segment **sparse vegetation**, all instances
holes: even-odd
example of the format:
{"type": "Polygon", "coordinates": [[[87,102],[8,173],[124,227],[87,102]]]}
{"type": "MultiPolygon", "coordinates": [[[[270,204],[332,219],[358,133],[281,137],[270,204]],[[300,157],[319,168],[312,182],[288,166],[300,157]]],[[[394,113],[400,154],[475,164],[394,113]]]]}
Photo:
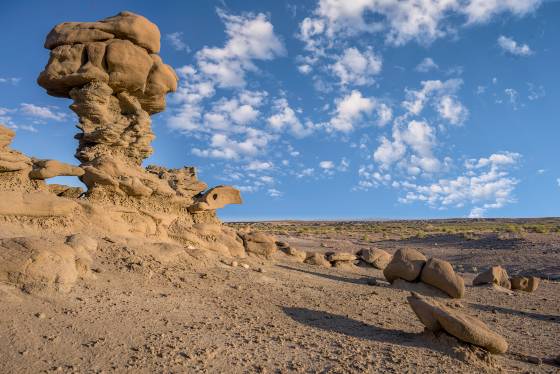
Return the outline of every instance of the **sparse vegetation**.
{"type": "Polygon", "coordinates": [[[550,235],[560,235],[560,218],[540,218],[535,219],[460,219],[401,221],[282,221],[243,223],[229,223],[228,225],[237,228],[246,227],[279,235],[290,234],[303,237],[310,236],[326,239],[332,238],[337,234],[344,233],[347,237],[364,243],[389,240],[423,239],[431,237],[448,236],[458,236],[470,241],[479,239],[488,235],[493,235],[500,240],[522,239],[531,234],[550,235]]]}

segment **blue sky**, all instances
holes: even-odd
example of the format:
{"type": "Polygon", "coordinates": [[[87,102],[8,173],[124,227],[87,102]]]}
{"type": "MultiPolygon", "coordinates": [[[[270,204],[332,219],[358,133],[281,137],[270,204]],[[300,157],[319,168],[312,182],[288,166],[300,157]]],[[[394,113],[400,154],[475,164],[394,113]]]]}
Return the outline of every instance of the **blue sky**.
{"type": "Polygon", "coordinates": [[[0,20],[3,26],[3,54],[0,64],[0,121],[18,131],[13,147],[38,158],[52,158],[74,163],[76,117],[68,108],[69,100],[50,97],[34,81],[48,60],[48,51],[42,48],[46,34],[55,24],[65,21],[95,21],[126,9],[143,15],[158,25],[162,34],[161,58],[176,69],[180,77],[179,90],[168,97],[168,110],[153,117],[155,155],[145,162],[174,167],[193,165],[199,167],[199,177],[210,185],[231,184],[241,189],[245,204],[220,211],[223,219],[323,219],[559,216],[560,212],[560,168],[558,146],[560,135],[560,46],[560,2],[532,0],[459,0],[437,1],[344,0],[272,1],[178,1],[174,2],[128,1],[57,1],[2,2],[0,20]]]}

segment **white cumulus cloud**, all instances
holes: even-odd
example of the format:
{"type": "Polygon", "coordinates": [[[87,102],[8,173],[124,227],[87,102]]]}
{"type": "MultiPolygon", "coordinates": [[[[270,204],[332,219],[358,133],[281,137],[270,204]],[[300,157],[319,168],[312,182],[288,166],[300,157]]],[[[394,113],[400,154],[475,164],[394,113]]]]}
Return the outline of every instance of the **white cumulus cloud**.
{"type": "Polygon", "coordinates": [[[528,56],[534,53],[527,44],[521,44],[517,42],[513,39],[502,35],[498,39],[498,45],[505,51],[511,54],[518,56],[528,56]]]}
{"type": "Polygon", "coordinates": [[[382,61],[381,57],[375,54],[371,48],[368,49],[362,53],[357,48],[347,48],[339,58],[337,62],[330,67],[334,73],[339,79],[342,85],[354,84],[355,85],[368,85],[374,83],[373,77],[381,72],[382,65],[382,61]]]}
{"type": "Polygon", "coordinates": [[[431,57],[425,57],[415,68],[416,71],[424,73],[428,72],[432,70],[437,70],[439,67],[434,61],[431,57]]]}

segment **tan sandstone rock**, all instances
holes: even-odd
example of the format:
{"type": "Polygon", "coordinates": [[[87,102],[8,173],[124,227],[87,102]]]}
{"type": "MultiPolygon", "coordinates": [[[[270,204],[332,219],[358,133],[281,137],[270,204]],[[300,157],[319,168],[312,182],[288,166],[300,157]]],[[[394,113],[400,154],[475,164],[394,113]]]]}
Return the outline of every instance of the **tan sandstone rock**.
{"type": "Polygon", "coordinates": [[[492,353],[505,353],[508,348],[508,344],[504,338],[491,330],[488,326],[481,321],[471,316],[453,309],[448,308],[433,300],[431,300],[413,292],[407,299],[412,309],[420,320],[428,330],[436,332],[442,330],[462,341],[482,347],[492,353]]]}
{"type": "Polygon", "coordinates": [[[30,158],[17,151],[11,150],[9,146],[15,136],[15,132],[1,124],[0,125],[0,173],[19,171],[30,169],[32,164],[30,158]]]}
{"type": "Polygon", "coordinates": [[[28,292],[32,292],[52,289],[62,291],[68,291],[79,277],[85,276],[88,270],[80,265],[82,257],[72,247],[53,239],[42,237],[26,237],[22,238],[0,239],[0,281],[7,282],[19,287],[28,292]]]}
{"type": "Polygon", "coordinates": [[[499,286],[504,288],[511,289],[511,284],[506,270],[499,266],[494,266],[489,269],[477,275],[473,281],[473,285],[495,284],[499,286]]]}
{"type": "Polygon", "coordinates": [[[364,249],[360,250],[357,254],[359,258],[378,269],[382,270],[386,268],[392,258],[390,254],[383,250],[379,249],[371,249],[367,248],[369,249],[364,249]]]}
{"type": "Polygon", "coordinates": [[[275,239],[273,236],[266,234],[262,232],[253,231],[251,232],[241,234],[245,248],[246,252],[249,254],[251,254],[266,258],[270,258],[277,248],[275,239]]]}
{"type": "Polygon", "coordinates": [[[68,216],[74,212],[74,210],[79,208],[78,204],[71,200],[59,197],[47,192],[43,192],[39,191],[30,193],[15,191],[4,191],[0,193],[0,215],[11,216],[46,217],[68,216]]]}
{"type": "Polygon", "coordinates": [[[306,258],[304,262],[308,264],[330,268],[332,266],[331,262],[330,262],[326,259],[324,254],[316,252],[317,253],[308,253],[306,258]]]}
{"type": "Polygon", "coordinates": [[[395,279],[400,278],[409,281],[415,281],[420,275],[422,269],[426,261],[426,257],[418,251],[413,249],[399,249],[394,255],[391,261],[384,270],[384,276],[389,282],[393,282],[395,279]]]}
{"type": "Polygon", "coordinates": [[[511,280],[511,289],[518,290],[526,291],[527,292],[531,292],[535,291],[538,287],[541,280],[537,277],[512,277],[511,280]]]}
{"type": "Polygon", "coordinates": [[[420,280],[425,283],[435,287],[443,291],[453,298],[461,298],[464,296],[465,288],[463,278],[454,272],[452,265],[446,261],[434,258],[430,258],[422,269],[420,280]]]}
{"type": "Polygon", "coordinates": [[[52,178],[58,176],[81,176],[84,174],[84,170],[81,168],[55,160],[33,160],[33,168],[29,174],[30,179],[38,179],[42,180],[52,178]]]}
{"type": "Polygon", "coordinates": [[[221,208],[228,204],[241,204],[242,202],[239,190],[236,189],[230,186],[217,186],[210,189],[199,197],[196,198],[196,203],[188,209],[192,212],[209,210],[213,210],[221,208]]]}
{"type": "Polygon", "coordinates": [[[63,45],[109,40],[114,38],[127,39],[144,48],[153,53],[159,52],[160,46],[160,32],[156,25],[152,23],[142,16],[129,12],[124,11],[115,16],[109,17],[97,22],[66,22],[56,25],[47,36],[45,43],[45,48],[52,49],[58,46],[63,45]]]}
{"type": "Polygon", "coordinates": [[[287,243],[283,242],[278,242],[277,240],[276,244],[278,249],[287,255],[293,257],[296,261],[300,262],[304,262],[307,257],[307,253],[291,246],[287,243]]]}

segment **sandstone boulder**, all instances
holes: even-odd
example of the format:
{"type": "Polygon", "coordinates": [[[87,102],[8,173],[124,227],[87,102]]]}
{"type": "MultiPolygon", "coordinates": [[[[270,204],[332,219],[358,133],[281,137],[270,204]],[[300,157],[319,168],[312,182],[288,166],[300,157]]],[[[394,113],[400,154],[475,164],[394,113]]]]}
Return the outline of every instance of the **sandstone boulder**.
{"type": "Polygon", "coordinates": [[[289,246],[281,246],[277,244],[280,242],[276,242],[278,249],[287,255],[292,257],[299,262],[303,262],[305,261],[307,257],[307,253],[303,251],[293,247],[289,246]]]}
{"type": "Polygon", "coordinates": [[[392,259],[383,272],[385,277],[389,282],[393,282],[395,279],[400,278],[409,281],[415,281],[420,276],[422,268],[426,262],[426,257],[418,251],[413,249],[399,249],[394,255],[392,259]]]}
{"type": "Polygon", "coordinates": [[[492,353],[506,353],[508,345],[504,338],[491,330],[488,326],[481,321],[471,316],[453,309],[448,308],[436,302],[413,292],[408,298],[409,304],[414,312],[427,329],[434,332],[442,330],[464,342],[479,346],[487,350],[492,353]]]}
{"type": "Polygon", "coordinates": [[[494,266],[489,269],[477,275],[473,281],[473,285],[495,284],[504,288],[511,289],[511,284],[506,270],[499,266],[494,266]]]}
{"type": "Polygon", "coordinates": [[[323,253],[308,253],[306,258],[304,262],[308,264],[330,268],[332,266],[331,262],[328,261],[323,253]]]}
{"type": "Polygon", "coordinates": [[[540,281],[540,279],[536,277],[513,277],[511,280],[511,288],[515,290],[520,290],[528,292],[532,292],[536,290],[538,288],[540,281]]]}
{"type": "Polygon", "coordinates": [[[88,267],[82,266],[81,258],[72,247],[53,239],[41,237],[25,237],[21,238],[0,239],[0,281],[10,283],[28,292],[33,292],[51,289],[62,291],[68,291],[79,277],[87,276],[88,267]]]}
{"type": "Polygon", "coordinates": [[[246,252],[249,254],[255,255],[266,258],[270,258],[277,248],[275,238],[272,236],[262,232],[253,231],[251,232],[241,234],[246,252]]]}
{"type": "Polygon", "coordinates": [[[423,268],[421,273],[420,280],[425,283],[435,287],[443,291],[453,298],[463,298],[465,290],[463,278],[455,273],[452,266],[449,262],[431,257],[427,262],[423,268]]]}
{"type": "Polygon", "coordinates": [[[392,256],[384,250],[378,249],[361,249],[357,254],[362,260],[376,268],[381,270],[385,269],[391,260],[392,256]]]}

